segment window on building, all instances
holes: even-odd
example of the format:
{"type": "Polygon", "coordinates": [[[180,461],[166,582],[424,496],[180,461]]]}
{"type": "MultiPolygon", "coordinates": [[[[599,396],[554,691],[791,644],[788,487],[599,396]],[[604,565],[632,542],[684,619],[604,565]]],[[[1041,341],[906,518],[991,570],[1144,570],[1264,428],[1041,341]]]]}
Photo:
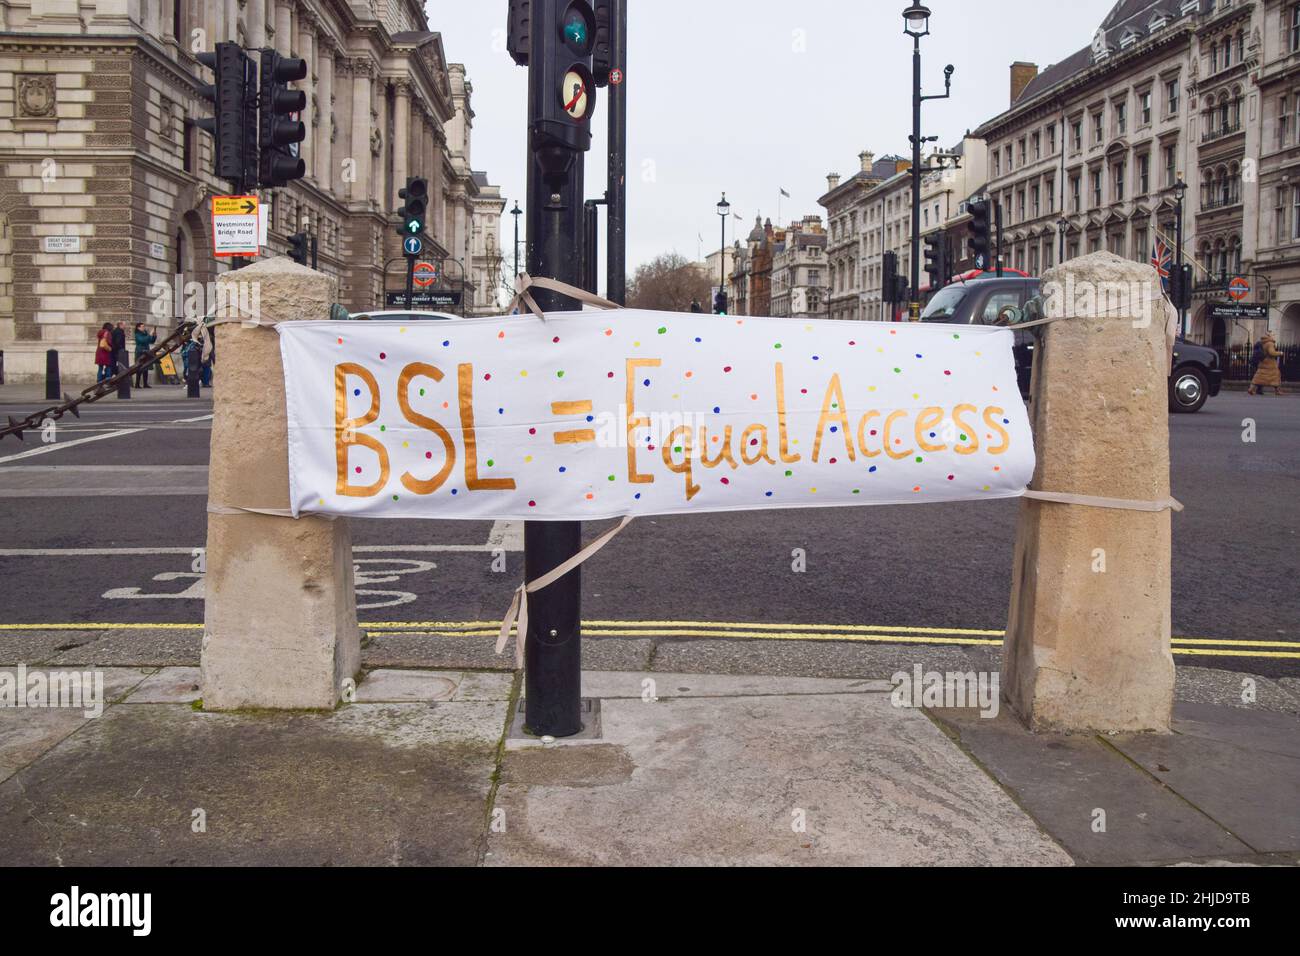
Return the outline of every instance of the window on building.
{"type": "Polygon", "coordinates": [[[1149,89],[1141,94],[1140,98],[1141,118],[1142,125],[1150,125],[1152,118],[1152,94],[1149,89]]]}
{"type": "Polygon", "coordinates": [[[1031,210],[1033,218],[1037,218],[1041,215],[1040,202],[1040,186],[1034,185],[1031,190],[1031,210]]]}
{"type": "Polygon", "coordinates": [[[1127,103],[1122,102],[1115,104],[1114,110],[1116,129],[1117,135],[1125,135],[1127,127],[1127,103]]]}
{"type": "Polygon", "coordinates": [[[1101,251],[1101,240],[1100,236],[1095,236],[1090,238],[1089,243],[1089,253],[1095,253],[1101,251]]]}
{"type": "Polygon", "coordinates": [[[1180,89],[1179,82],[1176,78],[1166,82],[1166,91],[1167,113],[1170,117],[1177,114],[1179,109],[1180,89]]]}
{"type": "Polygon", "coordinates": [[[1104,137],[1104,113],[1100,111],[1093,115],[1093,141],[1094,145],[1102,144],[1104,137]]]}
{"type": "Polygon", "coordinates": [[[1300,52],[1300,4],[1296,4],[1291,7],[1289,38],[1290,41],[1289,46],[1291,52],[1300,52]]]}
{"type": "Polygon", "coordinates": [[[1073,145],[1073,149],[1077,151],[1082,149],[1082,121],[1076,120],[1071,125],[1071,133],[1073,145]]]}
{"type": "Polygon", "coordinates": [[[1054,251],[1055,247],[1053,243],[1049,242],[1044,245],[1044,259],[1043,266],[1045,270],[1053,267],[1054,263],[1054,251]]]}
{"type": "Polygon", "coordinates": [[[1055,183],[1054,179],[1050,178],[1046,181],[1047,209],[1048,214],[1056,212],[1055,201],[1055,183]]]}
{"type": "Polygon", "coordinates": [[[1031,142],[1033,159],[1036,161],[1041,158],[1041,134],[1038,132],[1034,132],[1031,142]]]}
{"type": "Polygon", "coordinates": [[[1102,203],[1102,172],[1099,168],[1091,172],[1092,200],[1093,208],[1099,208],[1102,203]]]}
{"type": "Polygon", "coordinates": [[[1077,258],[1080,253],[1080,244],[1078,240],[1067,243],[1067,252],[1068,258],[1077,258]]]}
{"type": "Polygon", "coordinates": [[[1288,136],[1289,111],[1288,104],[1288,97],[1284,95],[1280,98],[1279,103],[1277,131],[1277,146],[1280,148],[1286,144],[1288,136]]]}
{"type": "Polygon", "coordinates": [[[1009,173],[1013,168],[1012,147],[1009,143],[1004,150],[1005,167],[1009,173]]]}
{"type": "Polygon", "coordinates": [[[1144,228],[1136,231],[1134,257],[1136,261],[1141,262],[1146,261],[1144,257],[1149,255],[1150,251],[1148,243],[1148,230],[1144,228]]]}
{"type": "Polygon", "coordinates": [[[1223,44],[1223,55],[1222,65],[1225,70],[1232,65],[1232,43],[1231,38],[1226,38],[1223,44]]]}
{"type": "Polygon", "coordinates": [[[1072,211],[1076,213],[1081,212],[1081,177],[1076,175],[1070,178],[1072,211]]]}
{"type": "Polygon", "coordinates": [[[1026,191],[1022,189],[1017,192],[1017,204],[1018,214],[1017,221],[1022,222],[1026,220],[1026,191]]]}
{"type": "Polygon", "coordinates": [[[1114,185],[1114,190],[1113,201],[1122,201],[1125,197],[1126,164],[1122,162],[1113,165],[1114,185]]]}
{"type": "Polygon", "coordinates": [[[1054,155],[1057,149],[1056,138],[1056,127],[1054,123],[1047,128],[1048,134],[1048,149],[1049,155],[1054,155]]]}
{"type": "Polygon", "coordinates": [[[1164,184],[1166,188],[1170,188],[1174,186],[1176,181],[1176,147],[1171,145],[1164,148],[1164,164],[1165,168],[1164,179],[1164,184]]]}
{"type": "Polygon", "coordinates": [[[1146,195],[1150,190],[1150,158],[1149,154],[1143,154],[1138,159],[1138,182],[1137,195],[1146,195]]]}
{"type": "Polygon", "coordinates": [[[1001,175],[1001,152],[995,150],[993,154],[993,173],[995,177],[1001,175]]]}
{"type": "Polygon", "coordinates": [[[1023,136],[1018,143],[1018,147],[1019,165],[1022,166],[1026,163],[1026,140],[1023,136]]]}
{"type": "Polygon", "coordinates": [[[1300,240],[1300,186],[1294,186],[1292,192],[1291,240],[1300,240]]]}
{"type": "Polygon", "coordinates": [[[1039,259],[1040,251],[1038,245],[1033,245],[1029,251],[1030,256],[1029,265],[1029,270],[1030,275],[1037,276],[1040,270],[1040,264],[1039,259]]]}
{"type": "Polygon", "coordinates": [[[1211,45],[1210,70],[1211,73],[1216,73],[1219,69],[1219,61],[1220,59],[1219,48],[1217,41],[1211,45]]]}

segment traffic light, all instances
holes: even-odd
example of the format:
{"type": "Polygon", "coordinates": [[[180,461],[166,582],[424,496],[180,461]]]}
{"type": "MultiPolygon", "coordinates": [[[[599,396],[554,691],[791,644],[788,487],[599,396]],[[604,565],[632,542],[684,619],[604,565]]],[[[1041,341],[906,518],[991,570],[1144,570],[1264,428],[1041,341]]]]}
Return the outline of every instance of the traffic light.
{"type": "Polygon", "coordinates": [[[613,66],[611,58],[611,37],[613,14],[611,0],[594,0],[593,9],[595,20],[595,43],[593,51],[593,63],[592,70],[596,86],[602,88],[609,84],[611,70],[613,66]]]}
{"type": "Polygon", "coordinates": [[[940,288],[946,283],[947,271],[943,233],[932,233],[923,237],[925,247],[924,252],[925,269],[929,278],[929,289],[934,291],[940,288]]]}
{"type": "Polygon", "coordinates": [[[529,62],[529,54],[531,46],[531,0],[510,0],[508,16],[507,37],[507,48],[515,64],[519,66],[527,66],[529,62]]]}
{"type": "Polygon", "coordinates": [[[214,83],[200,86],[200,95],[212,103],[213,117],[196,120],[194,124],[214,138],[214,173],[217,178],[232,182],[240,190],[246,187],[251,171],[247,160],[256,143],[256,130],[251,120],[253,65],[239,44],[232,42],[217,43],[214,52],[197,54],[197,60],[214,73],[214,83]]]}
{"type": "Polygon", "coordinates": [[[305,125],[291,115],[300,113],[306,106],[306,92],[290,88],[287,83],[304,79],[307,74],[307,65],[304,59],[282,56],[273,49],[263,49],[261,53],[258,181],[263,188],[275,188],[304,177],[306,164],[298,155],[297,145],[306,137],[305,125]]]}
{"type": "Polygon", "coordinates": [[[308,258],[308,234],[300,232],[289,236],[290,249],[288,254],[292,260],[301,265],[306,265],[308,258]]]}
{"type": "Polygon", "coordinates": [[[898,282],[897,267],[898,269],[897,254],[891,251],[885,251],[882,258],[882,298],[884,302],[894,304],[898,301],[897,296],[898,282]]]}
{"type": "Polygon", "coordinates": [[[727,315],[728,305],[728,297],[726,291],[718,291],[714,297],[714,312],[719,315],[723,316],[727,315]]]}
{"type": "MultiPolygon", "coordinates": [[[[531,0],[528,10],[527,29],[532,51],[540,55],[538,82],[529,82],[531,147],[541,149],[557,146],[583,152],[590,148],[592,116],[595,104],[595,82],[591,67],[596,41],[597,25],[593,8],[584,0],[531,0]]],[[[517,4],[512,4],[510,23],[515,24],[517,4]]]]}
{"type": "Polygon", "coordinates": [[[968,209],[972,217],[968,224],[974,268],[987,272],[991,264],[990,201],[986,199],[970,203],[968,209]]]}
{"type": "Polygon", "coordinates": [[[1191,306],[1193,278],[1193,267],[1189,262],[1180,266],[1176,266],[1171,270],[1169,278],[1169,298],[1174,307],[1180,312],[1188,310],[1191,306]]]}
{"type": "Polygon", "coordinates": [[[397,232],[403,236],[420,236],[425,231],[428,190],[427,180],[422,177],[412,177],[407,180],[405,187],[399,190],[399,198],[403,199],[403,206],[397,211],[403,221],[397,232]]]}
{"type": "Polygon", "coordinates": [[[899,274],[896,278],[896,284],[893,302],[900,305],[909,302],[909,285],[906,276],[899,274]]]}

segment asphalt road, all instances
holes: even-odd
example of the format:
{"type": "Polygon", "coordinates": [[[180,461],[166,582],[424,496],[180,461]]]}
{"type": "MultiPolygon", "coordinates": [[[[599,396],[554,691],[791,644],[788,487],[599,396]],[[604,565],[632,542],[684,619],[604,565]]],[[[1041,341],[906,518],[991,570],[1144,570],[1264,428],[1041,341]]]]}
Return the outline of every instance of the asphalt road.
{"type": "MultiPolygon", "coordinates": [[[[743,625],[803,624],[831,637],[849,625],[915,635],[964,629],[999,631],[1005,627],[1017,502],[997,502],[718,514],[638,520],[584,568],[584,618],[590,621],[670,622],[681,631],[698,621],[726,635],[751,633],[743,625]],[[806,571],[792,569],[797,549],[805,555],[806,571]]],[[[0,440],[0,624],[154,623],[202,621],[202,585],[192,554],[205,543],[205,496],[211,404],[170,389],[128,403],[109,398],[59,426],[56,442],[0,440]]],[[[1300,399],[1224,393],[1194,416],[1171,416],[1172,485],[1187,510],[1174,516],[1173,633],[1178,637],[1218,641],[1289,642],[1296,646],[1174,656],[1180,666],[1201,665],[1271,676],[1300,676],[1300,659],[1254,655],[1300,652],[1300,602],[1296,586],[1300,494],[1300,399]],[[1254,442],[1244,441],[1245,419],[1254,419],[1254,442]]],[[[521,529],[504,523],[354,520],[360,617],[369,622],[488,622],[500,619],[522,574],[521,529]]],[[[0,392],[0,416],[26,414],[40,403],[5,404],[0,392]]]]}

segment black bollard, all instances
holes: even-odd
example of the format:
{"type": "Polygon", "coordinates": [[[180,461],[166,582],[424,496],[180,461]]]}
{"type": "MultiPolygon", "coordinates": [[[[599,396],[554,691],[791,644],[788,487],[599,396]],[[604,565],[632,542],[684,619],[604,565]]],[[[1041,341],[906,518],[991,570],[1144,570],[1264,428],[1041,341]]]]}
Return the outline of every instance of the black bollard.
{"type": "Polygon", "coordinates": [[[131,376],[123,374],[130,365],[126,360],[126,353],[123,349],[117,356],[116,373],[121,376],[118,381],[117,386],[117,396],[118,400],[131,398],[131,376]]]}
{"type": "Polygon", "coordinates": [[[57,350],[47,349],[45,400],[57,401],[61,399],[62,393],[60,378],[59,357],[57,350]]]}

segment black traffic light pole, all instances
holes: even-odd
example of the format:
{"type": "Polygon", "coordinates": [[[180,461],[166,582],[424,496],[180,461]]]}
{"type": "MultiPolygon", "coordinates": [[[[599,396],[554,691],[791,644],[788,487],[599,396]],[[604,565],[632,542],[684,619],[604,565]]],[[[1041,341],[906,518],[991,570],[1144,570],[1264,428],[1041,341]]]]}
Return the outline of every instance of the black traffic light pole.
{"type": "MultiPolygon", "coordinates": [[[[529,69],[529,144],[527,190],[527,271],[534,276],[552,278],[578,287],[581,283],[584,176],[584,154],[590,147],[590,120],[597,93],[591,72],[596,26],[594,10],[583,0],[513,0],[509,6],[509,44],[512,58],[529,69]]],[[[538,736],[566,737],[581,732],[581,568],[575,568],[556,581],[529,596],[525,659],[525,729],[538,736]]],[[[555,569],[582,549],[580,521],[527,522],[524,531],[526,580],[533,581],[555,569]]],[[[543,312],[576,311],[580,303],[555,291],[535,289],[532,295],[543,312]]]]}
{"type": "Polygon", "coordinates": [[[608,90],[608,108],[607,247],[607,262],[606,297],[620,305],[625,305],[626,279],[626,35],[627,26],[626,0],[610,0],[610,71],[617,70],[619,83],[611,80],[608,90]]]}

